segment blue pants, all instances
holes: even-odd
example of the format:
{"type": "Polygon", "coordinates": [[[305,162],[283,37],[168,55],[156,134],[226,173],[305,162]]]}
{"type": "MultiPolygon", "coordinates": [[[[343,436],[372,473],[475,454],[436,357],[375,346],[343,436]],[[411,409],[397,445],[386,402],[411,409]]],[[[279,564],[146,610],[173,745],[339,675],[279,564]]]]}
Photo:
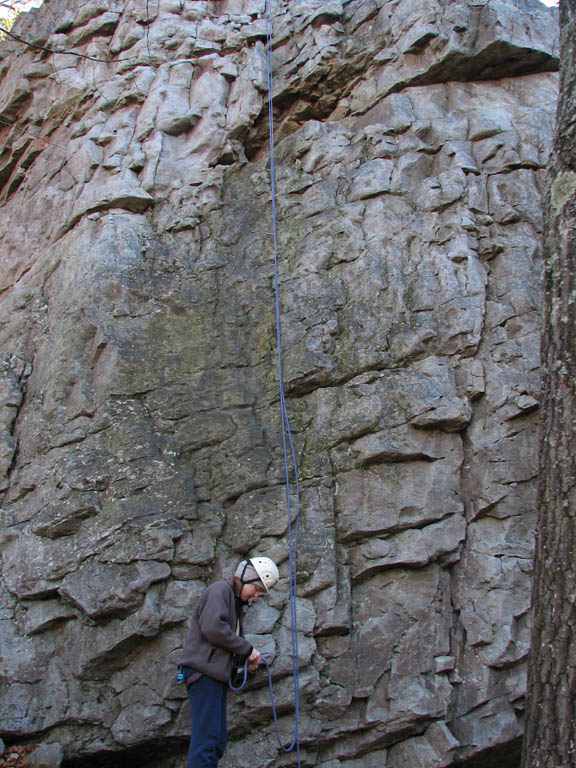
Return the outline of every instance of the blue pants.
{"type": "Polygon", "coordinates": [[[226,703],[227,685],[202,674],[199,680],[188,687],[191,717],[191,733],[188,757],[188,768],[215,768],[225,751],[227,742],[226,703]]]}

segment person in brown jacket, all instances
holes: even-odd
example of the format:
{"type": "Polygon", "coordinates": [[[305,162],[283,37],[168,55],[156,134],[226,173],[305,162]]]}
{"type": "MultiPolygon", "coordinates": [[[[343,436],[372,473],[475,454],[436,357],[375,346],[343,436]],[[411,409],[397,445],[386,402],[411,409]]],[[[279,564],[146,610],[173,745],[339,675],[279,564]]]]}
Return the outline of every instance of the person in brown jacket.
{"type": "Polygon", "coordinates": [[[191,719],[191,733],[188,757],[188,768],[215,768],[224,753],[227,741],[226,712],[226,695],[235,655],[243,663],[247,660],[247,671],[254,671],[260,664],[261,655],[243,636],[243,615],[246,604],[267,592],[277,583],[279,576],[277,566],[269,557],[256,556],[239,563],[232,579],[215,582],[204,591],[196,606],[185,642],[180,663],[189,696],[191,719]]]}

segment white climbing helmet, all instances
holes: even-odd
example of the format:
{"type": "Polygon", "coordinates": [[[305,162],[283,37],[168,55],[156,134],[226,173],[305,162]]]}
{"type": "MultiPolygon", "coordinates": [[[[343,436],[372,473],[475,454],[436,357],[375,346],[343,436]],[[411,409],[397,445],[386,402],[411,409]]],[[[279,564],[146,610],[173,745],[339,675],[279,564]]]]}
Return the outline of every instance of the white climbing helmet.
{"type": "Polygon", "coordinates": [[[270,558],[262,556],[256,556],[250,558],[249,562],[257,573],[260,580],[264,586],[267,592],[276,585],[279,579],[279,572],[277,566],[270,558]]]}

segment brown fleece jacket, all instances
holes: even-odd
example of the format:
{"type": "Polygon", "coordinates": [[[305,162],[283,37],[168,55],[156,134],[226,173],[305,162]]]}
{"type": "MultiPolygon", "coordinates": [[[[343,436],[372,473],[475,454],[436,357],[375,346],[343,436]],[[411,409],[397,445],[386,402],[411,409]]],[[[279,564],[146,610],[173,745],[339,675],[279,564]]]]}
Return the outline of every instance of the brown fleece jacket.
{"type": "Polygon", "coordinates": [[[229,581],[218,581],[208,587],[201,596],[196,606],[192,619],[190,629],[186,638],[180,663],[183,667],[189,667],[222,682],[228,681],[232,667],[232,654],[236,654],[243,659],[250,655],[253,649],[249,642],[235,633],[239,618],[236,598],[229,581]]]}

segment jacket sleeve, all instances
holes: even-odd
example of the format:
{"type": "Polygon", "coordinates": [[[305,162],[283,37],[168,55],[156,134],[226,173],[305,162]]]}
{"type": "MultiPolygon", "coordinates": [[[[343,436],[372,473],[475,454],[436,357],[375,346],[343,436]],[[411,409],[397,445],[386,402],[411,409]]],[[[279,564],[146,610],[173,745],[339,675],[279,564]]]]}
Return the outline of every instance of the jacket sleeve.
{"type": "Polygon", "coordinates": [[[253,649],[250,643],[244,638],[238,636],[230,623],[230,617],[236,615],[233,603],[234,598],[229,587],[223,583],[217,583],[209,587],[205,594],[204,604],[200,608],[198,619],[200,630],[203,636],[213,645],[244,657],[250,655],[253,649]]]}

